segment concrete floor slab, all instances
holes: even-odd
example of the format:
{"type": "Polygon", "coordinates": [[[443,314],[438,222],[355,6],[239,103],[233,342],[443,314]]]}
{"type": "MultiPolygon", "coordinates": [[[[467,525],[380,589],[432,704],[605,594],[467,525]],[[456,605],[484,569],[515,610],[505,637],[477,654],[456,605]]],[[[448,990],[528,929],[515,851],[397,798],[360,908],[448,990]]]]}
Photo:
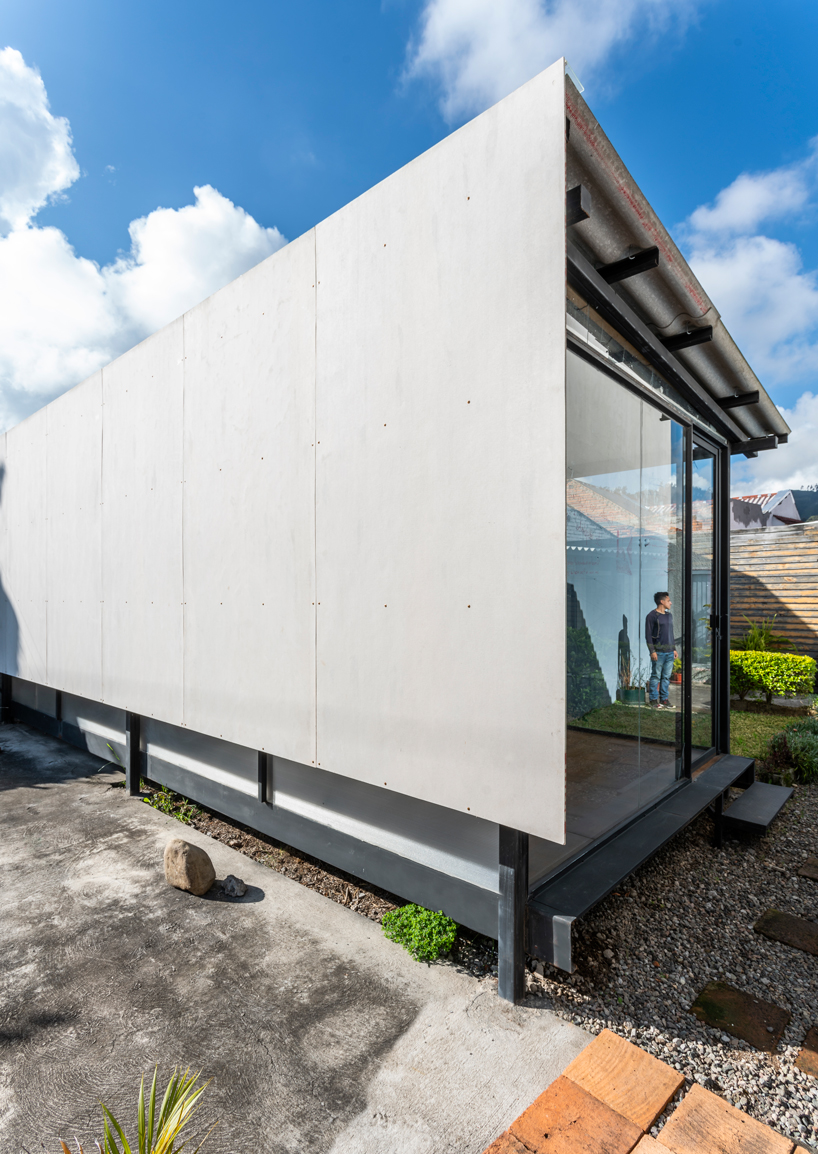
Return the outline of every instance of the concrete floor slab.
{"type": "Polygon", "coordinates": [[[57,1150],[57,1138],[77,1135],[86,1143],[98,1135],[100,1098],[131,1126],[140,1075],[158,1063],[163,1076],[176,1064],[201,1070],[214,1081],[205,1095],[202,1121],[221,1120],[205,1148],[215,1154],[244,1150],[328,1154],[422,1154],[445,1151],[480,1154],[591,1040],[589,1034],[536,1007],[513,1007],[498,1000],[492,980],[478,981],[446,965],[422,966],[383,936],[379,926],[193,830],[183,834],[210,853],[219,879],[233,873],[248,882],[247,896],[235,901],[199,898],[166,886],[161,857],[167,839],[184,833],[178,822],[125,795],[98,759],[18,725],[0,728],[0,949],[0,1150],[57,1150]]]}

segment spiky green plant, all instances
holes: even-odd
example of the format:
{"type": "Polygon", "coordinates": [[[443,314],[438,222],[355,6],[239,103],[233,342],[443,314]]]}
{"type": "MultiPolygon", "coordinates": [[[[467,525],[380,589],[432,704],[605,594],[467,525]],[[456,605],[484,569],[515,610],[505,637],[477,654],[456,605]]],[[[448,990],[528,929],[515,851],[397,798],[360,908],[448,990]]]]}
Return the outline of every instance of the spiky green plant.
{"type": "MultiPolygon", "coordinates": [[[[155,1069],[151,1089],[146,1103],[144,1087],[144,1074],[141,1080],[138,1104],[137,1142],[135,1146],[129,1143],[120,1124],[108,1108],[102,1102],[104,1135],[103,1143],[94,1143],[102,1154],[179,1154],[191,1139],[177,1143],[184,1128],[199,1105],[199,1099],[209,1083],[197,1086],[200,1074],[191,1075],[189,1068],[183,1075],[175,1068],[157,1115],[156,1102],[158,1069],[155,1069]],[[117,1135],[121,1146],[117,1142],[117,1135]]],[[[61,1144],[64,1154],[73,1154],[62,1139],[61,1144]]],[[[200,1150],[207,1135],[192,1153],[200,1150]]],[[[84,1154],[81,1145],[77,1142],[79,1154],[84,1154]]]]}

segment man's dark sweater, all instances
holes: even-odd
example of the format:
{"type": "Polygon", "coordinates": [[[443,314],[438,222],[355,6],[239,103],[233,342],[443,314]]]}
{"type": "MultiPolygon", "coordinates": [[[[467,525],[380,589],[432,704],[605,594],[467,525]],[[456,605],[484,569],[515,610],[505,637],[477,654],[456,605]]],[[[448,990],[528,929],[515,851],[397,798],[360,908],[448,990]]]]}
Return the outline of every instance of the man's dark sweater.
{"type": "Polygon", "coordinates": [[[646,615],[645,624],[645,639],[650,652],[672,652],[675,647],[672,613],[668,611],[660,613],[655,609],[646,615]]]}

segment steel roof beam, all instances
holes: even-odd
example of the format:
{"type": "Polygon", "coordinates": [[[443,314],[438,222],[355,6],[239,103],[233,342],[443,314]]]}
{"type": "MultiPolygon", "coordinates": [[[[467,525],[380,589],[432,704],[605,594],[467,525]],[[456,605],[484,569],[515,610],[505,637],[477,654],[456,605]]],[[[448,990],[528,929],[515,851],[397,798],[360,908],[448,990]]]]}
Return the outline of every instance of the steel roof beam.
{"type": "Polygon", "coordinates": [[[713,327],[709,325],[692,328],[667,338],[663,338],[661,342],[668,351],[673,352],[686,348],[709,342],[713,339],[713,327]]]}
{"type": "Polygon", "coordinates": [[[730,409],[759,403],[760,397],[760,390],[754,390],[746,393],[737,393],[725,398],[719,399],[718,403],[722,409],[730,409]]]}
{"type": "Polygon", "coordinates": [[[590,193],[585,187],[580,184],[567,191],[566,196],[566,226],[570,227],[577,224],[590,217],[592,206],[592,201],[590,193]]]}
{"type": "Polygon", "coordinates": [[[631,344],[641,353],[652,366],[668,380],[698,413],[732,443],[746,440],[746,434],[730,417],[725,414],[714,400],[618,294],[608,286],[591,263],[570,241],[567,247],[567,272],[569,283],[631,344]]]}
{"type": "Polygon", "coordinates": [[[746,457],[755,456],[759,452],[777,448],[780,439],[775,435],[771,435],[764,437],[751,439],[735,443],[731,447],[731,455],[743,453],[746,457]]]}
{"type": "Polygon", "coordinates": [[[606,283],[612,284],[638,274],[659,267],[659,250],[657,246],[652,246],[632,254],[620,260],[599,266],[596,271],[606,283]]]}

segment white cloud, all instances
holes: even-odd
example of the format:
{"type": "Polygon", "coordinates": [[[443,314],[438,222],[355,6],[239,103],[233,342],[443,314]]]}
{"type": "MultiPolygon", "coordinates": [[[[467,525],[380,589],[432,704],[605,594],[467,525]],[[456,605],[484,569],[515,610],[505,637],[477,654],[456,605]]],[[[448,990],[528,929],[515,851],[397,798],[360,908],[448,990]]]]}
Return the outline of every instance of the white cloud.
{"type": "Polygon", "coordinates": [[[409,49],[406,78],[429,78],[441,88],[441,111],[449,123],[470,116],[488,107],[560,57],[566,56],[585,84],[594,76],[617,47],[638,36],[642,45],[672,28],[683,29],[696,14],[698,0],[426,0],[419,34],[409,49]]]}
{"type": "MultiPolygon", "coordinates": [[[[689,218],[689,225],[696,233],[745,233],[753,230],[765,220],[781,218],[804,207],[808,203],[810,189],[808,177],[813,166],[811,157],[809,162],[776,170],[754,174],[743,173],[730,185],[719,193],[713,205],[699,206],[689,218]]],[[[810,143],[814,151],[818,145],[818,139],[810,143]]]]}
{"type": "Polygon", "coordinates": [[[811,140],[804,161],[763,172],[741,174],[709,204],[698,207],[679,229],[692,268],[715,303],[740,348],[766,386],[810,385],[790,410],[780,410],[793,431],[787,444],[750,460],[733,459],[734,492],[767,492],[782,488],[802,488],[818,483],[818,396],[815,391],[818,374],[818,270],[806,268],[797,244],[756,231],[762,223],[771,232],[776,224],[808,221],[818,186],[818,138],[811,140]]]}
{"type": "Polygon", "coordinates": [[[38,72],[27,65],[19,51],[9,47],[0,51],[0,235],[25,225],[37,210],[72,184],[79,175],[79,168],[73,154],[70,127],[66,118],[56,118],[51,114],[44,84],[38,72]]]}
{"type": "Polygon", "coordinates": [[[756,458],[745,460],[733,458],[733,494],[772,492],[788,488],[802,489],[818,484],[818,456],[815,449],[818,444],[818,395],[808,391],[800,396],[792,409],[781,408],[782,415],[793,430],[786,445],[779,446],[776,450],[763,452],[756,458]]]}
{"type": "Polygon", "coordinates": [[[130,224],[131,250],[105,267],[76,254],[63,232],[53,227],[39,227],[32,221],[40,207],[75,181],[80,173],[72,152],[69,123],[51,116],[42,80],[13,48],[0,52],[0,218],[7,223],[6,236],[0,236],[0,428],[7,428],[286,244],[278,229],[264,227],[209,185],[194,188],[195,203],[177,209],[159,208],[130,224]]]}
{"type": "Polygon", "coordinates": [[[770,226],[806,215],[818,181],[818,137],[810,143],[806,160],[765,172],[741,174],[708,205],[699,206],[679,229],[691,265],[721,313],[727,326],[756,371],[770,385],[814,379],[818,357],[818,271],[805,268],[797,245],[756,231],[763,222],[770,226]]]}

